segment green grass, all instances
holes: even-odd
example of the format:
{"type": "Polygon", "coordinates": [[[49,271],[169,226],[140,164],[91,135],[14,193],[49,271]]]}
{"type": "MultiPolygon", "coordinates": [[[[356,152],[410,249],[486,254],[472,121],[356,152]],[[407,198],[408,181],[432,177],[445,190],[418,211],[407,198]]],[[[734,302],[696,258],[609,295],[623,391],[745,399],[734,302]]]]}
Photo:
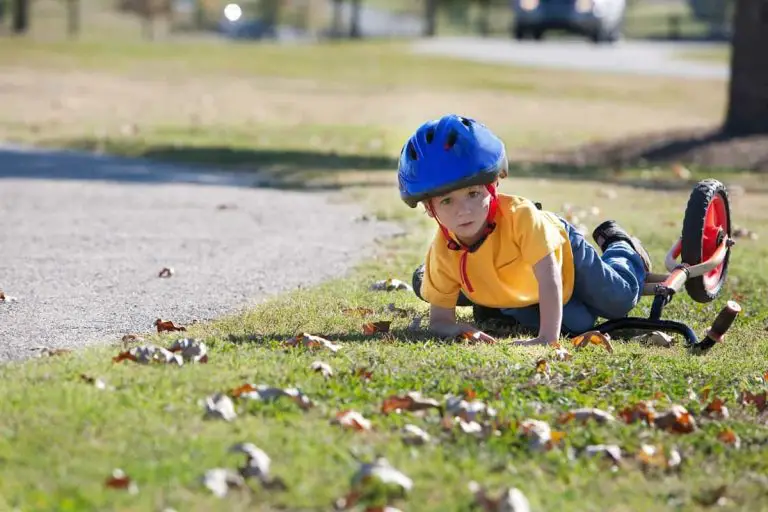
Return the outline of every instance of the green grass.
{"type": "MultiPolygon", "coordinates": [[[[414,490],[400,506],[406,510],[468,510],[471,496],[466,484],[473,479],[497,492],[510,485],[523,490],[534,510],[697,510],[715,488],[726,484],[727,509],[766,510],[766,492],[761,477],[768,469],[768,431],[753,409],[736,403],[742,389],[762,390],[768,350],[765,332],[766,243],[741,240],[734,250],[730,280],[720,299],[703,306],[681,294],[668,306],[667,317],[684,320],[701,334],[725,300],[738,295],[745,310],[724,342],[705,355],[693,356],[679,344],[669,349],[643,347],[635,342],[614,341],[613,355],[596,346],[573,352],[573,360],[551,363],[551,381],[533,381],[535,360],[552,355],[549,349],[513,347],[507,337],[497,346],[474,346],[446,342],[405,329],[415,315],[425,315],[428,306],[406,291],[386,293],[367,290],[372,281],[394,276],[406,281],[420,260],[432,226],[425,217],[396,202],[391,188],[347,189],[346,199],[365,201],[377,217],[404,222],[409,235],[382,243],[377,258],[360,266],[349,277],[277,298],[242,316],[191,326],[188,334],[204,341],[210,349],[208,363],[173,367],[111,362],[121,349],[117,345],[0,367],[0,492],[5,508],[27,510],[212,510],[329,510],[331,501],[346,494],[358,462],[382,455],[414,481],[414,490]],[[460,394],[469,387],[512,426],[484,442],[456,431],[442,433],[436,411],[421,417],[411,413],[383,415],[378,411],[384,398],[414,390],[443,402],[444,394],[460,394]],[[287,491],[267,491],[252,482],[255,494],[235,492],[221,502],[197,481],[207,468],[239,466],[243,457],[226,452],[236,442],[253,442],[271,455],[273,474],[288,483],[287,491]],[[558,424],[559,415],[581,405],[613,411],[656,397],[660,412],[672,404],[684,405],[696,418],[698,429],[691,434],[672,434],[638,424],[558,424]],[[317,405],[305,413],[287,399],[266,405],[236,400],[239,416],[231,423],[203,419],[202,399],[217,392],[227,392],[245,383],[300,387],[317,405]],[[543,419],[566,434],[559,446],[545,453],[533,452],[515,426],[527,418],[543,419]],[[684,459],[679,472],[642,471],[633,460],[642,443],[678,449],[684,459]],[[282,343],[300,331],[322,335],[342,346],[338,353],[286,349],[282,343]],[[579,454],[587,445],[618,443],[626,461],[616,472],[579,454]],[[329,422],[338,411],[356,409],[375,424],[374,432],[347,432],[329,422]],[[727,402],[730,420],[707,419],[701,412],[709,401],[689,396],[706,388],[727,402]],[[419,448],[402,445],[398,429],[409,422],[428,430],[436,442],[419,448]],[[104,487],[104,481],[115,467],[123,469],[139,487],[137,495],[104,487]],[[392,320],[392,335],[363,336],[362,322],[392,320]],[[337,375],[327,380],[307,369],[314,360],[328,361],[337,375]],[[732,429],[741,439],[740,449],[729,448],[715,438],[723,429],[732,429]],[[82,374],[106,380],[115,390],[99,390],[80,379],[82,374]],[[342,313],[343,308],[368,307],[376,313],[364,319],[342,313]],[[352,373],[363,366],[374,372],[368,383],[352,373]],[[407,312],[404,318],[387,311],[390,301],[407,312]]],[[[595,187],[584,183],[518,179],[505,183],[504,191],[525,194],[557,212],[564,201],[602,207],[601,216],[615,217],[643,238],[658,263],[679,228],[687,192],[662,192],[618,186],[616,201],[600,200],[595,187]]],[[[734,220],[760,233],[768,229],[768,219],[743,199],[735,199],[734,220]]],[[[179,335],[148,335],[148,342],[167,347],[179,335]]],[[[645,298],[635,314],[646,315],[650,300],[645,298]]]]}
{"type": "Polygon", "coordinates": [[[693,50],[679,53],[678,58],[685,60],[701,61],[726,64],[730,62],[731,51],[730,47],[725,46],[721,48],[715,48],[703,50],[693,50]]]}

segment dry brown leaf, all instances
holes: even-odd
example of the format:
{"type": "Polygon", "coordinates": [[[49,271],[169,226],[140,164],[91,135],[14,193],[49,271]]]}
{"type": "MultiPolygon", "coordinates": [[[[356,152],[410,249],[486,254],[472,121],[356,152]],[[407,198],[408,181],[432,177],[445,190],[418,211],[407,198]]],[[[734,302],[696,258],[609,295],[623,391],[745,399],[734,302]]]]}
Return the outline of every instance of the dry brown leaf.
{"type": "Polygon", "coordinates": [[[104,390],[108,389],[107,384],[101,379],[97,379],[93,377],[89,376],[85,374],[80,374],[80,378],[85,382],[97,388],[97,389],[104,390]]]}
{"type": "Polygon", "coordinates": [[[249,383],[241,386],[231,391],[230,396],[237,398],[241,398],[259,401],[271,401],[283,397],[288,397],[302,409],[307,410],[313,407],[312,401],[297,388],[281,388],[271,387],[264,384],[254,385],[249,383]]]}
{"type": "Polygon", "coordinates": [[[641,401],[630,407],[624,409],[618,414],[628,425],[637,421],[643,421],[650,426],[653,425],[656,413],[652,403],[644,401],[641,401]]]}
{"type": "Polygon", "coordinates": [[[136,494],[138,490],[137,484],[127,475],[120,469],[115,469],[112,474],[105,481],[105,487],[116,489],[126,490],[131,494],[136,494]]]}
{"type": "Polygon", "coordinates": [[[330,365],[324,362],[320,361],[315,361],[310,365],[311,370],[317,373],[321,373],[325,378],[331,378],[334,374],[333,370],[330,365]]]}
{"type": "Polygon", "coordinates": [[[741,393],[740,401],[742,405],[747,405],[754,404],[758,412],[762,412],[766,410],[766,407],[768,403],[768,392],[764,391],[756,394],[746,390],[741,393]]]}
{"type": "Polygon", "coordinates": [[[365,367],[361,367],[359,368],[358,368],[352,372],[354,376],[359,377],[365,380],[371,380],[373,372],[373,370],[369,370],[365,367]]]}
{"type": "Polygon", "coordinates": [[[620,465],[622,458],[621,448],[617,445],[607,445],[601,444],[599,445],[593,445],[587,446],[584,453],[589,457],[592,457],[600,455],[610,460],[615,465],[620,465]]]}
{"type": "Polygon", "coordinates": [[[535,367],[535,372],[539,374],[550,375],[550,369],[548,361],[544,358],[540,358],[542,359],[537,360],[535,367]]]}
{"type": "Polygon", "coordinates": [[[615,418],[609,412],[594,408],[577,408],[579,409],[574,409],[560,416],[559,421],[561,423],[567,423],[571,421],[581,422],[585,422],[591,419],[596,421],[598,423],[606,423],[615,421],[615,418]]]}
{"type": "Polygon", "coordinates": [[[422,397],[419,392],[409,392],[403,396],[394,395],[385,399],[382,404],[381,409],[381,414],[388,414],[392,412],[405,411],[419,411],[434,408],[441,412],[442,408],[440,404],[436,400],[422,397]]]}
{"type": "Polygon", "coordinates": [[[9,296],[5,294],[1,289],[0,292],[0,303],[5,303],[16,302],[18,298],[10,296],[9,296]]]}
{"type": "Polygon", "coordinates": [[[496,417],[497,411],[482,401],[478,400],[467,400],[464,395],[461,396],[451,396],[447,397],[445,407],[445,414],[451,417],[458,417],[465,421],[474,421],[478,419],[487,419],[496,417]]]}
{"type": "Polygon", "coordinates": [[[139,335],[131,333],[127,334],[122,337],[122,342],[125,344],[142,342],[146,340],[145,339],[139,335]]]}
{"type": "Polygon", "coordinates": [[[741,442],[739,436],[731,429],[729,428],[719,432],[717,436],[718,440],[737,449],[741,448],[741,442]]]}
{"type": "Polygon", "coordinates": [[[342,309],[342,313],[349,316],[368,316],[374,314],[373,309],[362,307],[357,307],[355,308],[346,308],[342,309]]]}
{"type": "Polygon", "coordinates": [[[675,176],[681,180],[687,180],[691,178],[691,171],[683,165],[679,163],[675,163],[672,167],[672,171],[675,176]]]}
{"type": "Polygon", "coordinates": [[[645,469],[656,468],[667,470],[670,469],[675,469],[679,467],[682,461],[680,454],[676,449],[671,449],[667,454],[663,447],[643,444],[639,452],[636,457],[638,461],[642,464],[645,469]]]}
{"type": "Polygon", "coordinates": [[[566,361],[571,359],[572,357],[568,350],[561,346],[560,342],[552,342],[548,345],[554,349],[555,353],[555,359],[559,361],[566,361]]]}
{"type": "Polygon", "coordinates": [[[365,418],[358,412],[350,410],[345,410],[336,414],[335,418],[331,419],[331,424],[337,424],[344,428],[351,429],[357,431],[369,431],[372,429],[372,425],[371,421],[365,418]]]}
{"type": "Polygon", "coordinates": [[[283,343],[287,346],[290,347],[304,346],[303,347],[312,349],[323,348],[336,352],[341,348],[340,345],[336,345],[324,338],[306,333],[301,333],[283,343]]]}
{"type": "Polygon", "coordinates": [[[548,424],[544,421],[531,419],[526,419],[519,424],[519,432],[529,439],[529,448],[538,451],[548,451],[561,441],[565,434],[562,432],[553,432],[548,424]]]}
{"type": "Polygon", "coordinates": [[[207,348],[204,343],[192,338],[181,338],[183,339],[176,340],[167,350],[173,353],[180,352],[183,360],[189,362],[204,363],[208,363],[207,348]]]}
{"type": "Polygon", "coordinates": [[[468,486],[470,491],[474,496],[474,505],[484,512],[530,512],[530,506],[528,501],[524,494],[517,488],[510,488],[502,492],[500,496],[493,498],[488,495],[487,490],[474,481],[471,481],[468,486]]]}
{"type": "Polygon", "coordinates": [[[158,274],[159,279],[160,278],[170,278],[174,273],[174,269],[169,267],[164,267],[158,274]]]}
{"type": "Polygon", "coordinates": [[[673,405],[669,410],[664,413],[657,416],[654,421],[654,425],[658,428],[674,433],[692,433],[696,428],[696,423],[693,417],[683,406],[677,405],[673,405]]]}
{"type": "Polygon", "coordinates": [[[223,498],[230,489],[239,489],[245,487],[245,480],[242,475],[229,469],[220,468],[216,468],[206,471],[202,478],[203,483],[212,493],[218,497],[223,498]]]}
{"type": "Polygon", "coordinates": [[[271,459],[263,450],[250,443],[239,443],[230,447],[229,453],[241,453],[247,456],[246,464],[240,468],[240,474],[245,478],[255,477],[260,480],[268,480],[271,464],[271,459]]]}
{"type": "Polygon", "coordinates": [[[235,412],[234,405],[230,397],[222,393],[219,393],[205,398],[205,419],[222,419],[226,421],[232,421],[237,417],[237,413],[235,412]]]}
{"type": "Polygon", "coordinates": [[[643,334],[632,338],[632,340],[637,341],[642,344],[670,348],[673,344],[673,338],[669,334],[659,331],[654,331],[652,332],[643,334]]]}
{"type": "Polygon", "coordinates": [[[373,335],[377,333],[389,333],[391,321],[379,321],[377,322],[373,322],[367,323],[363,325],[363,331],[364,335],[369,336],[373,335]]]}
{"type": "Polygon", "coordinates": [[[729,419],[729,412],[722,399],[716,397],[712,402],[707,405],[703,412],[707,415],[712,417],[716,417],[720,419],[729,419]]]}
{"type": "Polygon", "coordinates": [[[608,352],[613,353],[613,348],[610,339],[610,335],[596,331],[590,331],[571,339],[575,348],[579,349],[589,344],[603,346],[608,352]]]}
{"type": "Polygon", "coordinates": [[[429,442],[431,438],[427,432],[417,426],[411,424],[407,424],[402,429],[403,438],[402,439],[404,444],[409,445],[422,445],[429,442]]]}
{"type": "Polygon", "coordinates": [[[163,332],[186,331],[186,328],[182,326],[177,326],[171,321],[164,321],[159,318],[157,318],[154,323],[157,329],[157,333],[163,332]]]}
{"type": "Polygon", "coordinates": [[[127,351],[123,351],[113,358],[113,363],[118,363],[125,360],[129,360],[141,364],[149,364],[153,362],[159,362],[165,364],[175,364],[181,366],[183,365],[183,359],[180,354],[175,354],[163,348],[157,347],[151,345],[147,345],[133,348],[127,351]]]}
{"type": "Polygon", "coordinates": [[[413,288],[408,284],[400,280],[392,278],[389,279],[377,281],[371,285],[371,290],[382,290],[387,291],[404,290],[413,291],[413,288]]]}

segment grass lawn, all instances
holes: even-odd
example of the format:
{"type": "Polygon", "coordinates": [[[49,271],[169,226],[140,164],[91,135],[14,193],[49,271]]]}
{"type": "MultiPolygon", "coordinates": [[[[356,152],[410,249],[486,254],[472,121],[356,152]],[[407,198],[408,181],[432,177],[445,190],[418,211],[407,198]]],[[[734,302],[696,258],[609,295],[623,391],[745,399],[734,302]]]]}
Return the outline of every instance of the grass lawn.
{"type": "Polygon", "coordinates": [[[720,63],[727,63],[730,61],[731,51],[730,47],[725,46],[721,48],[714,48],[703,50],[694,50],[682,52],[677,57],[684,60],[689,60],[709,62],[720,63]]]}
{"type": "MultiPolygon", "coordinates": [[[[208,346],[208,364],[144,365],[111,359],[126,348],[120,344],[0,366],[0,510],[329,510],[333,501],[348,494],[360,462],[382,456],[414,482],[410,494],[392,503],[405,511],[469,510],[473,497],[467,484],[473,479],[494,495],[515,486],[530,500],[532,510],[700,510],[719,502],[725,510],[767,510],[768,436],[765,413],[739,399],[745,389],[764,397],[768,355],[766,332],[766,239],[740,239],[734,250],[728,287],[714,303],[701,305],[680,294],[667,309],[666,316],[686,321],[701,335],[726,299],[737,298],[745,310],[724,342],[705,355],[691,356],[680,343],[661,349],[615,340],[613,354],[595,345],[577,351],[563,339],[573,358],[555,361],[553,349],[512,347],[508,336],[495,347],[446,342],[407,328],[416,316],[424,316],[428,306],[406,291],[369,291],[372,282],[392,276],[409,282],[433,229],[427,218],[398,202],[391,163],[405,135],[427,116],[460,109],[497,128],[517,152],[536,151],[664,127],[695,126],[718,121],[723,101],[724,83],[505,69],[406,55],[397,45],[379,44],[297,47],[115,43],[104,45],[1,41],[0,66],[6,88],[0,90],[0,137],[31,143],[100,149],[121,153],[230,164],[244,170],[266,167],[269,173],[333,180],[341,189],[337,200],[363,201],[376,217],[405,223],[410,235],[382,242],[377,256],[341,279],[274,299],[244,315],[189,326],[187,334],[208,346]],[[436,410],[382,414],[384,399],[414,390],[445,405],[447,395],[470,395],[497,410],[497,434],[482,437],[463,432],[460,424],[445,425],[436,410]],[[272,457],[271,474],[283,480],[286,488],[264,488],[253,479],[224,498],[215,497],[199,480],[209,468],[237,468],[245,457],[227,451],[239,442],[252,442],[272,457]],[[305,411],[287,396],[271,403],[234,397],[237,417],[231,421],[204,419],[203,400],[216,393],[227,394],[247,383],[299,388],[315,405],[305,411]],[[620,412],[652,399],[659,414],[679,404],[695,417],[696,430],[682,435],[621,419],[620,412]],[[542,450],[532,445],[524,430],[528,419],[541,420],[563,435],[542,450]],[[340,346],[338,352],[285,347],[285,341],[302,332],[323,336],[340,346]],[[602,424],[559,421],[577,407],[598,407],[620,419],[602,424]],[[373,423],[370,432],[344,429],[330,421],[345,410],[355,410],[373,423]],[[586,448],[597,444],[616,444],[623,460],[616,468],[604,457],[586,457],[586,448]],[[421,446],[405,445],[401,429],[408,423],[426,430],[433,440],[421,446]],[[364,335],[363,323],[391,320],[391,333],[364,335]],[[716,397],[724,400],[730,416],[707,415],[705,409],[716,397]],[[137,487],[133,493],[124,480],[104,484],[115,468],[121,468],[137,487]],[[329,363],[335,374],[327,379],[309,368],[317,360],[329,363]],[[548,375],[535,370],[540,357],[550,358],[548,375]],[[662,455],[642,455],[643,445],[655,447],[662,455]],[[105,380],[102,390],[82,377],[105,380]]],[[[547,209],[562,211],[566,202],[586,210],[597,205],[601,213],[583,219],[591,227],[612,216],[644,240],[657,266],[680,229],[690,184],[666,191],[615,184],[616,198],[604,200],[594,182],[529,175],[507,179],[501,190],[541,200],[547,209]]],[[[733,222],[761,234],[768,231],[763,195],[750,192],[733,196],[733,222]]],[[[145,342],[167,347],[181,335],[144,333],[145,342]]],[[[702,169],[696,172],[738,182],[740,176],[702,169]]],[[[379,488],[365,497],[375,505],[389,494],[379,488]]],[[[635,313],[646,316],[651,302],[645,298],[635,313]]]]}

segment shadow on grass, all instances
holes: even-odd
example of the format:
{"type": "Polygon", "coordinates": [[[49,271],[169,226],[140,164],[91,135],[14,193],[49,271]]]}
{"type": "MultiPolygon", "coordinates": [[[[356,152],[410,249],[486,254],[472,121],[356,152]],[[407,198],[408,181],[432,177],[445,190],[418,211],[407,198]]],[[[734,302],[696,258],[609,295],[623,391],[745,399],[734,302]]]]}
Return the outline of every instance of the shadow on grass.
{"type": "MultiPolygon", "coordinates": [[[[240,148],[219,146],[154,145],[139,139],[105,139],[87,138],[48,142],[49,147],[66,147],[76,151],[51,150],[37,151],[22,148],[0,147],[0,178],[23,178],[93,180],[140,183],[182,183],[315,191],[333,191],[352,187],[381,186],[383,181],[371,178],[371,172],[393,183],[398,163],[394,157],[318,150],[240,148]],[[369,176],[355,176],[356,171],[369,176]]],[[[510,162],[510,175],[517,177],[545,178],[618,184],[656,190],[684,190],[703,177],[725,177],[738,172],[768,169],[768,138],[734,138],[717,130],[677,130],[591,144],[530,159],[510,162]],[[677,161],[693,164],[691,179],[681,179],[668,169],[650,176],[642,172],[656,165],[666,167],[677,161]],[[741,165],[724,165],[734,161],[741,165]]]]}

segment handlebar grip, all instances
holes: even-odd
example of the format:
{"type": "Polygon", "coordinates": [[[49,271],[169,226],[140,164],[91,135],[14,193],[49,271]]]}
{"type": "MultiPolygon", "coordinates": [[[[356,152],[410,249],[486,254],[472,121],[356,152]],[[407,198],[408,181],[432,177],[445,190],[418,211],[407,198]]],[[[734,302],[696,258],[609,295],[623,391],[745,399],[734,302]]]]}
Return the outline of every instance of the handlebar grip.
{"type": "Polygon", "coordinates": [[[731,326],[741,310],[741,306],[734,301],[728,301],[725,307],[720,312],[713,323],[707,336],[711,336],[719,341],[731,326]]]}
{"type": "Polygon", "coordinates": [[[726,305],[720,312],[707,333],[706,337],[697,344],[696,348],[703,351],[710,350],[716,343],[721,342],[723,337],[741,311],[741,306],[734,301],[728,301],[726,305]]]}

